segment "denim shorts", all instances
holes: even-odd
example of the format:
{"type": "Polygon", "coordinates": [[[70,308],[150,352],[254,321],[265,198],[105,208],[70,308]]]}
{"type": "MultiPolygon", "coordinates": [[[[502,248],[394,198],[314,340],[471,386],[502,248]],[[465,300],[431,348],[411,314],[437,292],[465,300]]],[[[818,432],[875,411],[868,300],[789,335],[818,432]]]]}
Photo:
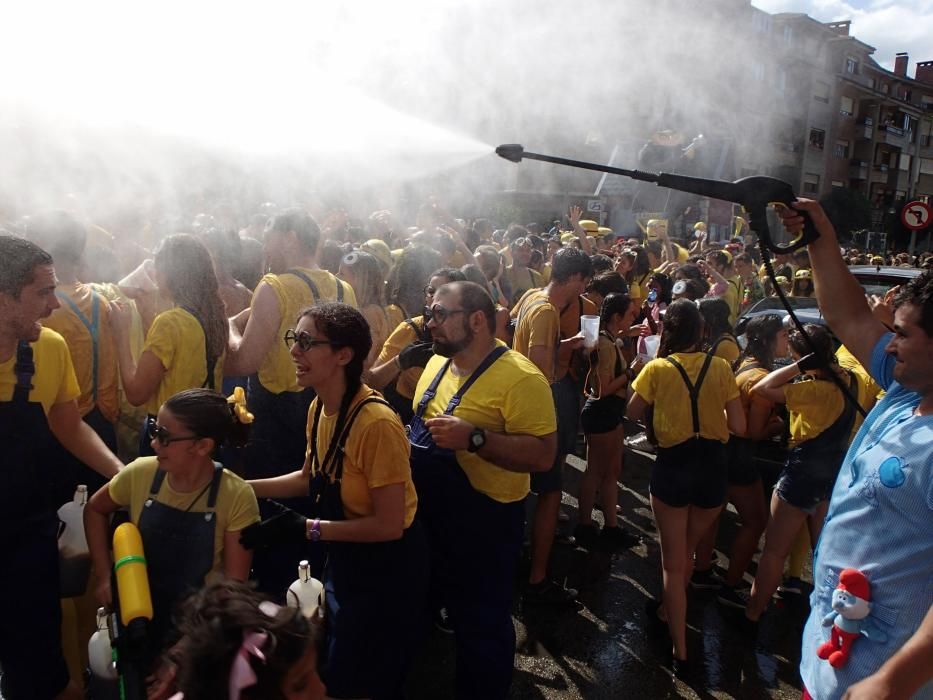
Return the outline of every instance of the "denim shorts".
{"type": "Polygon", "coordinates": [[[693,438],[669,448],[658,448],[656,461],[652,470],[649,488],[651,495],[670,507],[682,507],[693,506],[710,509],[722,506],[726,500],[727,488],[727,463],[726,446],[719,441],[702,438],[693,438]]]}

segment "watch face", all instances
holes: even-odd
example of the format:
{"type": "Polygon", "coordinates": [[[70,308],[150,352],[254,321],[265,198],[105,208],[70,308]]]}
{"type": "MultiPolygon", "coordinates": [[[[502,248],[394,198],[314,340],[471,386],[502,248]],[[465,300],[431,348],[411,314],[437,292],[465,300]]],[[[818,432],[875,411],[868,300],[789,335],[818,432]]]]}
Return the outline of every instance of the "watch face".
{"type": "Polygon", "coordinates": [[[485,436],[481,431],[476,431],[470,434],[470,438],[471,444],[477,449],[481,447],[485,444],[485,436]]]}

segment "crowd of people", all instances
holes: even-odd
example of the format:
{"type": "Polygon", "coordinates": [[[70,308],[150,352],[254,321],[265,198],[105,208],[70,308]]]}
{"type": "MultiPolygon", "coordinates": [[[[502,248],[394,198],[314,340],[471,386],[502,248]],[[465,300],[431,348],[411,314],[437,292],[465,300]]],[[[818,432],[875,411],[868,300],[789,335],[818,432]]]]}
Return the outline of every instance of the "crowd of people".
{"type": "Polygon", "coordinates": [[[488,219],[456,220],[432,199],[408,228],[380,210],[359,225],[340,211],[318,223],[306,209],[266,207],[242,226],[228,215],[202,215],[151,245],[119,239],[72,212],[43,212],[7,223],[0,240],[0,429],[8,447],[0,465],[0,539],[13,575],[0,577],[0,689],[8,700],[81,697],[80,683],[63,658],[55,511],[83,483],[90,489],[84,518],[97,604],[113,606],[111,536],[115,516],[136,524],[142,536],[154,610],[150,631],[151,698],[319,698],[400,698],[429,623],[455,635],[457,698],[506,698],[511,687],[516,642],[512,614],[517,582],[526,615],[542,607],[573,612],[584,606],[577,592],[551,577],[550,562],[561,520],[567,455],[585,456],[572,544],[615,555],[642,544],[642,535],[624,527],[618,496],[625,444],[654,454],[649,497],[661,550],[660,595],[646,604],[649,623],[669,631],[673,675],[688,678],[687,610],[691,589],[709,589],[750,639],[775,594],[799,594],[809,551],[814,551],[812,611],[803,634],[801,670],[805,698],[892,698],[930,692],[932,519],[933,255],[880,258],[841,248],[819,204],[803,200],[781,214],[790,230],[810,215],[821,237],[806,249],[773,257],[774,277],[747,237],[714,242],[697,221],[688,240],[673,240],[665,220],[651,219],[636,237],[619,237],[573,207],[563,221],[496,228],[488,219]],[[870,301],[845,266],[864,263],[923,267],[916,280],[870,301]],[[301,559],[325,584],[323,615],[309,620],[279,605],[301,559]],[[741,315],[778,292],[817,299],[828,324],[793,328],[781,314],[741,315]],[[713,566],[720,516],[730,502],[740,518],[723,576],[713,566]],[[872,613],[850,618],[837,587],[872,613]],[[778,475],[762,472],[762,459],[781,464],[778,475]],[[527,532],[528,570],[520,565],[527,532]]]}

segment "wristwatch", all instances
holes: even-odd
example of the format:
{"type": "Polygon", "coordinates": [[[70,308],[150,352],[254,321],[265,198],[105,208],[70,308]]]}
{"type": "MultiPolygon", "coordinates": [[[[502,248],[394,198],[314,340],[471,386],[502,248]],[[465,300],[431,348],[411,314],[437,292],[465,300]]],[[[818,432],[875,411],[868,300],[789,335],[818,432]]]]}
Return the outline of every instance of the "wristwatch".
{"type": "Polygon", "coordinates": [[[486,439],[485,430],[481,428],[474,428],[474,430],[470,433],[469,438],[468,452],[475,453],[485,445],[486,439]]]}
{"type": "Polygon", "coordinates": [[[321,538],[320,519],[314,519],[309,521],[308,531],[307,535],[309,540],[313,542],[318,542],[321,538]]]}

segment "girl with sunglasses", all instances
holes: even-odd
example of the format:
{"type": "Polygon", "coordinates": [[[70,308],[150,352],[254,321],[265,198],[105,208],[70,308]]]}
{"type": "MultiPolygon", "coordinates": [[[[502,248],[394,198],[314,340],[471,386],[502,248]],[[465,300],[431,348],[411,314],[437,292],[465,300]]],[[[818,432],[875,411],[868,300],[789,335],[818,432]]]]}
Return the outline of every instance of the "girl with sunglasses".
{"type": "Polygon", "coordinates": [[[259,497],[286,497],[311,496],[314,510],[312,519],[286,509],[244,533],[243,542],[249,547],[271,545],[287,541],[320,542],[326,546],[327,559],[323,574],[328,638],[324,678],[330,698],[399,698],[419,634],[427,582],[427,551],[423,533],[414,519],[417,503],[409,462],[409,443],[399,417],[385,401],[362,381],[363,366],[372,344],[368,323],[359,311],[341,303],[325,303],[302,311],[295,329],[286,334],[299,385],[313,388],[317,395],[308,412],[308,454],[302,469],[287,475],[250,482],[259,497]]]}
{"type": "Polygon", "coordinates": [[[239,543],[240,530],[260,520],[256,498],[248,484],[213,460],[216,450],[225,444],[245,445],[250,417],[243,405],[228,402],[221,394],[205,389],[190,389],[172,396],[160,408],[156,419],[149,421],[147,430],[155,456],[135,459],[90,499],[85,510],[85,527],[90,554],[98,577],[96,593],[99,604],[109,606],[112,602],[110,553],[108,540],[110,515],[122,508],[128,509],[130,520],[140,528],[153,603],[153,652],[158,652],[170,634],[172,610],[187,594],[202,587],[207,579],[223,576],[244,582],[248,577],[253,555],[239,543]]]}

